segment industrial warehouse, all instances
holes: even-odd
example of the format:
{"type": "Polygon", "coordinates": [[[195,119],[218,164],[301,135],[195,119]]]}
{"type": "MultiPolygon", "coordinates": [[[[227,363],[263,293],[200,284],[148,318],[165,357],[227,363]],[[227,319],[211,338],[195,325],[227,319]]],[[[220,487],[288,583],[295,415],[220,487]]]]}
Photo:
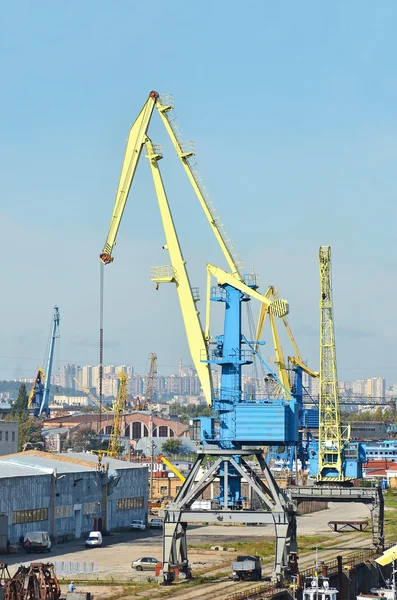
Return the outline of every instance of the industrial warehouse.
{"type": "Polygon", "coordinates": [[[110,531],[127,527],[133,519],[147,520],[148,478],[147,467],[115,459],[106,458],[101,462],[94,454],[74,453],[56,455],[35,451],[21,453],[0,457],[0,512],[3,516],[1,538],[1,547],[6,547],[8,540],[10,544],[17,544],[22,536],[31,531],[47,531],[52,539],[59,541],[76,538],[92,530],[110,531]]]}

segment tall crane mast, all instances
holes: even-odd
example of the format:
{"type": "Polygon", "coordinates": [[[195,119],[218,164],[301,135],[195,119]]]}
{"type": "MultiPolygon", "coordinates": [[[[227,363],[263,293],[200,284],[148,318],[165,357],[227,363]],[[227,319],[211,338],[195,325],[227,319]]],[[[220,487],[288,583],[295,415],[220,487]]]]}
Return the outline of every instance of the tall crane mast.
{"type": "Polygon", "coordinates": [[[117,375],[120,382],[117,399],[114,409],[114,417],[108,446],[107,455],[112,458],[116,458],[120,455],[120,450],[122,434],[122,428],[123,414],[126,406],[127,398],[127,386],[128,376],[126,372],[121,372],[117,375]]]}
{"type": "Polygon", "coordinates": [[[331,477],[335,481],[345,481],[345,474],[343,468],[343,449],[344,443],[341,427],[336,355],[333,307],[331,261],[331,246],[321,246],[319,252],[320,284],[320,379],[319,414],[318,481],[324,481],[331,477]]]}
{"type": "Polygon", "coordinates": [[[150,353],[149,356],[150,364],[149,371],[146,382],[145,395],[145,404],[151,404],[153,400],[155,388],[155,381],[157,373],[157,353],[150,353]]]}
{"type": "Polygon", "coordinates": [[[46,374],[46,381],[44,389],[42,401],[38,413],[39,418],[43,413],[48,417],[50,412],[49,407],[50,386],[52,373],[53,361],[55,346],[55,341],[59,336],[59,326],[60,318],[59,309],[56,305],[54,308],[53,316],[52,329],[50,343],[48,356],[46,374]]]}

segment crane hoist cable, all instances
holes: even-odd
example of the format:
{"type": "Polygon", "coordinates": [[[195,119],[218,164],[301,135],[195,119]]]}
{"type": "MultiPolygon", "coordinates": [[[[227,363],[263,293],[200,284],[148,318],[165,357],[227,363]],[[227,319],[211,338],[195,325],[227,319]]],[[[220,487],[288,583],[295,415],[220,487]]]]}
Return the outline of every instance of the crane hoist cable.
{"type": "Polygon", "coordinates": [[[100,264],[100,291],[99,314],[99,430],[101,430],[101,426],[103,405],[103,329],[104,307],[104,264],[102,261],[100,264]]]}

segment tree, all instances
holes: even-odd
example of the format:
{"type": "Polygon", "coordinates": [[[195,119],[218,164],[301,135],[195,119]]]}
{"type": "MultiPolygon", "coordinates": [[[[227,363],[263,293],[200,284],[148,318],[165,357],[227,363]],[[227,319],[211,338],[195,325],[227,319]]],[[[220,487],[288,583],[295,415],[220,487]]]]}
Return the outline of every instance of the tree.
{"type": "Polygon", "coordinates": [[[41,432],[43,425],[40,421],[38,421],[31,417],[23,418],[19,419],[18,434],[18,451],[22,451],[25,444],[29,442],[33,444],[42,442],[41,432]]]}
{"type": "Polygon", "coordinates": [[[99,437],[93,428],[88,425],[78,428],[71,438],[68,445],[73,451],[78,452],[84,452],[99,449],[101,441],[99,437]]]}
{"type": "Polygon", "coordinates": [[[170,414],[177,414],[179,419],[184,423],[188,423],[190,418],[209,416],[212,414],[211,407],[202,404],[198,405],[189,404],[183,406],[178,403],[171,403],[170,406],[170,414]]]}
{"type": "Polygon", "coordinates": [[[28,396],[25,383],[20,385],[17,398],[12,405],[10,411],[10,416],[20,421],[25,420],[29,417],[28,404],[28,396]]]}
{"type": "Polygon", "coordinates": [[[162,445],[162,451],[166,454],[173,454],[182,453],[183,444],[181,440],[176,438],[168,438],[162,445]]]}

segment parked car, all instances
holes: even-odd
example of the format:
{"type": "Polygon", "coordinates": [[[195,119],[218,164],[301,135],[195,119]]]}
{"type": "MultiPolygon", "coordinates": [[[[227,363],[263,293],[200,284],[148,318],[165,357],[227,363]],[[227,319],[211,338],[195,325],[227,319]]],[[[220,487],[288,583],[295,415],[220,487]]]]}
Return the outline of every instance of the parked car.
{"type": "Polygon", "coordinates": [[[161,561],[153,557],[143,557],[137,559],[132,562],[131,567],[132,568],[138,571],[151,570],[155,570],[157,563],[161,561]]]}
{"type": "Polygon", "coordinates": [[[130,528],[133,529],[142,530],[142,531],[146,529],[146,525],[144,521],[140,520],[133,520],[130,524],[130,528]]]}
{"type": "Polygon", "coordinates": [[[160,518],[152,518],[149,523],[149,527],[152,528],[163,528],[163,520],[160,518]]]}
{"type": "Polygon", "coordinates": [[[36,552],[50,552],[51,548],[51,541],[48,532],[40,531],[36,531],[34,532],[30,532],[24,535],[22,546],[27,553],[36,552]]]}
{"type": "Polygon", "coordinates": [[[100,547],[102,546],[102,536],[101,532],[95,531],[91,532],[90,532],[89,536],[86,541],[85,543],[85,547],[87,548],[100,547]]]}

